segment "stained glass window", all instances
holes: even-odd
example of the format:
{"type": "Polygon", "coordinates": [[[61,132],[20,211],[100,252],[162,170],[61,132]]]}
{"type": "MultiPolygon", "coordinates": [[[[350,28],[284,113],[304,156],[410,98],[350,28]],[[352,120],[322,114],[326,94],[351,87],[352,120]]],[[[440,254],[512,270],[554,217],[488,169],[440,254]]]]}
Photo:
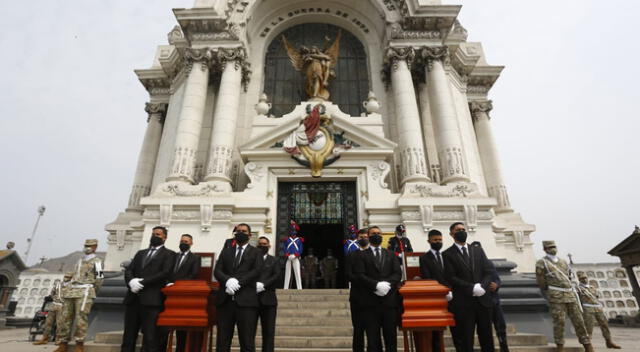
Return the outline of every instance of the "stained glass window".
{"type": "Polygon", "coordinates": [[[341,224],[343,221],[343,208],[342,185],[339,183],[300,183],[293,186],[293,201],[291,205],[290,213],[297,222],[301,224],[341,224]]]}
{"type": "MultiPolygon", "coordinates": [[[[332,44],[340,28],[331,24],[313,23],[307,23],[292,27],[277,35],[268,47],[265,60],[264,89],[272,104],[271,114],[279,117],[292,111],[295,105],[308,99],[304,89],[305,79],[302,74],[294,69],[283,46],[282,35],[286,37],[288,42],[297,49],[301,44],[310,47],[315,46],[322,49],[327,36],[332,44]]],[[[367,97],[369,86],[368,64],[364,47],[358,39],[346,30],[341,29],[342,34],[338,62],[335,68],[336,77],[331,82],[329,88],[331,101],[339,106],[342,111],[353,116],[359,116],[363,110],[362,103],[367,97]]]]}

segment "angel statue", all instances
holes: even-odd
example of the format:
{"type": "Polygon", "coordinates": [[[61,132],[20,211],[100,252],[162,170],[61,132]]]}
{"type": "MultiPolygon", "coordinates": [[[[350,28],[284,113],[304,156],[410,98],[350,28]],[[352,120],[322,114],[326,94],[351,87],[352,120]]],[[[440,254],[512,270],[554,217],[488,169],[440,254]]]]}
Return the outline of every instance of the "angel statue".
{"type": "Polygon", "coordinates": [[[328,90],[329,80],[336,77],[333,69],[337,63],[339,51],[339,43],[341,36],[341,31],[339,31],[333,44],[329,45],[330,39],[325,36],[325,41],[324,48],[321,50],[315,46],[309,48],[302,45],[299,49],[295,50],[286,39],[284,35],[282,37],[283,43],[292,64],[295,69],[302,72],[306,78],[305,90],[308,96],[312,100],[328,100],[330,94],[328,90]]]}

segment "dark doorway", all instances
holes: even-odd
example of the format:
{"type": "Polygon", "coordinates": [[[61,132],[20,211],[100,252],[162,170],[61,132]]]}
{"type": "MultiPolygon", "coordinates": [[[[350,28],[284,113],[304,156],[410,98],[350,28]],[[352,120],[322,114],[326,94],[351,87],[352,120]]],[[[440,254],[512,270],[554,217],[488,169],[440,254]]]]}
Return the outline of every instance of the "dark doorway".
{"type": "MultiPolygon", "coordinates": [[[[295,220],[300,226],[300,234],[304,239],[304,248],[303,257],[307,254],[309,248],[313,248],[315,256],[321,261],[327,254],[327,250],[331,249],[334,255],[339,261],[336,284],[338,288],[347,287],[344,277],[344,265],[343,244],[346,237],[347,227],[351,224],[357,224],[357,200],[355,192],[355,182],[305,182],[303,183],[279,183],[278,192],[278,212],[277,235],[281,243],[288,237],[289,220],[295,220]]],[[[324,287],[323,281],[319,279],[316,287],[324,287]]],[[[280,254],[284,253],[280,248],[280,254]]]]}

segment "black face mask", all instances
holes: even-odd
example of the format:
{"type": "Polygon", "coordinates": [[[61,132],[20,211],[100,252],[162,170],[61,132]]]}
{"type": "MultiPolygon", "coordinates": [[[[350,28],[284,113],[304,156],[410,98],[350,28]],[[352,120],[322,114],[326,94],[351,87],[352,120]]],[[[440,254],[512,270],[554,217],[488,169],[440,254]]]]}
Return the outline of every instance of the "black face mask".
{"type": "Polygon", "coordinates": [[[165,242],[164,241],[161,237],[153,235],[152,235],[150,239],[150,244],[152,247],[156,247],[161,245],[165,242]]]}
{"type": "Polygon", "coordinates": [[[263,255],[268,253],[269,247],[267,246],[259,246],[261,245],[257,246],[257,247],[261,252],[263,255]]]}
{"type": "Polygon", "coordinates": [[[234,235],[234,237],[237,243],[241,245],[243,245],[248,242],[249,238],[249,236],[247,233],[243,232],[236,232],[234,235]]]}
{"type": "Polygon", "coordinates": [[[180,243],[179,246],[179,248],[181,252],[185,252],[189,250],[190,249],[190,245],[185,243],[180,243]]]}
{"type": "Polygon", "coordinates": [[[369,241],[368,238],[362,238],[357,241],[358,245],[363,248],[369,245],[369,241]]]}
{"type": "Polygon", "coordinates": [[[443,243],[441,242],[438,242],[434,243],[430,243],[430,248],[436,251],[438,251],[442,249],[443,243]]]}
{"type": "Polygon", "coordinates": [[[382,236],[377,234],[369,237],[369,240],[371,244],[375,246],[379,246],[382,242],[382,236]]]}
{"type": "Polygon", "coordinates": [[[459,242],[463,243],[466,242],[467,238],[467,232],[465,231],[459,231],[455,233],[454,234],[454,239],[459,242]]]}

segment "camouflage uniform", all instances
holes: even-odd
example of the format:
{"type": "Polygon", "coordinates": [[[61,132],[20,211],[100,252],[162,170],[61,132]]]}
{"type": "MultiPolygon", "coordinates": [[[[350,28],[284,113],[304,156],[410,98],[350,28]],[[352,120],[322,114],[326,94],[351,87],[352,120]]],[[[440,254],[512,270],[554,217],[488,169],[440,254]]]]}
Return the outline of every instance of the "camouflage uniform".
{"type": "Polygon", "coordinates": [[[583,317],[587,332],[592,337],[593,328],[595,321],[599,325],[603,336],[607,341],[611,341],[611,336],[607,321],[602,308],[598,300],[599,296],[597,290],[593,287],[580,283],[578,291],[583,310],[583,317]]]}
{"type": "MultiPolygon", "coordinates": [[[[93,254],[80,259],[76,267],[67,292],[65,292],[64,301],[64,305],[62,311],[62,318],[58,325],[58,334],[60,342],[66,344],[70,339],[71,328],[74,322],[76,326],[74,338],[76,342],[84,342],[88,327],[88,316],[91,310],[92,304],[98,290],[102,282],[102,260],[93,254]]],[[[85,246],[94,241],[97,246],[97,240],[86,240],[85,246]]]]}
{"type": "Polygon", "coordinates": [[[316,274],[318,267],[318,258],[313,255],[313,253],[309,253],[308,255],[303,258],[302,262],[304,270],[303,273],[303,282],[305,288],[316,288],[316,274]]]}
{"type": "Polygon", "coordinates": [[[564,330],[566,315],[568,315],[571,320],[579,340],[582,345],[590,345],[590,340],[586,330],[577,296],[572,287],[572,283],[570,279],[570,270],[568,264],[563,260],[558,258],[558,261],[554,263],[549,257],[546,256],[536,262],[536,278],[538,284],[549,303],[549,311],[553,319],[554,340],[557,345],[564,345],[564,330]]]}
{"type": "MultiPolygon", "coordinates": [[[[63,306],[63,301],[64,293],[66,290],[67,282],[60,282],[52,288],[50,295],[52,301],[47,306],[47,315],[42,339],[33,343],[35,345],[46,344],[49,340],[54,324],[61,320],[61,314],[63,306]]],[[[67,273],[63,279],[67,280],[72,277],[72,273],[67,273]]],[[[59,341],[59,338],[55,339],[59,341]]]]}
{"type": "Polygon", "coordinates": [[[324,283],[324,288],[336,288],[336,277],[338,265],[338,259],[332,256],[330,257],[327,256],[321,260],[320,267],[324,283]]]}

